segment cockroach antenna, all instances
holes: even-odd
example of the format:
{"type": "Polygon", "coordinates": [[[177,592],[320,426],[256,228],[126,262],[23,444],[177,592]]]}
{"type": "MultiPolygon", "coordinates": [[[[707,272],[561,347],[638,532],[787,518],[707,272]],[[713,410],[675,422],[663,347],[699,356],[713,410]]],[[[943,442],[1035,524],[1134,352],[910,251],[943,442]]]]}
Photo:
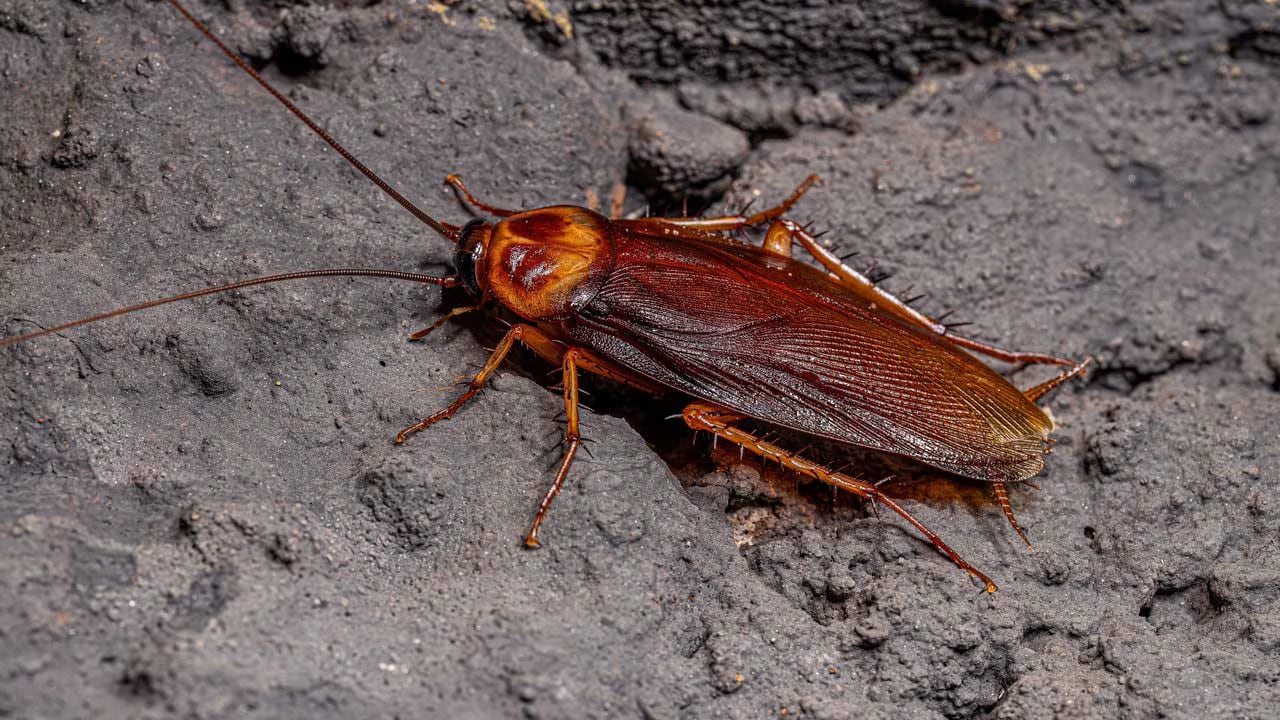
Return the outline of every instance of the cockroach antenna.
{"type": "Polygon", "coordinates": [[[527,548],[539,547],[539,530],[584,441],[581,432],[579,373],[585,372],[650,393],[677,392],[690,400],[680,416],[688,427],[793,472],[865,498],[899,516],[957,566],[993,593],[997,585],[875,484],[841,472],[772,440],[781,431],[910,458],[953,474],[991,484],[1014,531],[1024,536],[1008,504],[1006,484],[1024,482],[1041,472],[1054,421],[1035,401],[1090,366],[1050,355],[1007,350],[949,332],[959,325],[922,315],[876,284],[875,265],[858,274],[803,227],[785,217],[818,176],[808,176],[779,204],[748,216],[640,218],[607,217],[589,208],[558,205],[515,212],[479,202],[456,175],[446,180],[471,205],[501,219],[491,224],[477,219],[463,227],[441,223],[414,205],[356,159],[175,0],[168,0],[192,25],[355,168],[419,220],[456,245],[457,275],[441,277],[389,270],[321,269],[260,277],[150,301],[0,341],[1,346],[163,304],[271,282],[342,275],[387,278],[451,287],[459,286],[515,321],[451,404],[397,433],[396,444],[450,417],[479,395],[515,347],[524,346],[560,369],[565,420],[563,455],[523,540],[527,548]],[[968,351],[1005,361],[1070,366],[1056,377],[1023,391],[968,351]],[[764,241],[756,247],[726,242],[745,229],[765,229],[764,241]],[[819,269],[792,255],[798,248],[818,263],[819,269]]]}
{"type": "Polygon", "coordinates": [[[22,335],[0,339],[0,347],[7,346],[92,323],[167,304],[269,283],[327,277],[350,276],[395,279],[453,288],[457,281],[455,277],[437,277],[417,273],[388,270],[355,268],[351,269],[322,269],[291,272],[248,279],[149,301],[60,324],[22,335]]]}
{"type": "MultiPolygon", "coordinates": [[[[458,284],[457,276],[441,277],[401,271],[357,268],[353,269],[323,269],[299,271],[248,279],[149,301],[61,324],[30,333],[0,340],[0,347],[6,346],[80,326],[167,304],[223,292],[276,282],[327,277],[348,276],[386,278],[452,287],[458,284]]],[[[171,5],[230,59],[349,163],[395,201],[438,234],[456,244],[462,236],[460,227],[438,221],[419,208],[356,158],[299,108],[268,82],[194,15],[178,0],[167,0],[171,5]]],[[[439,326],[434,325],[410,338],[420,338],[439,326]]],[[[445,320],[466,310],[447,315],[445,320]]]]}
{"type": "Polygon", "coordinates": [[[460,227],[438,221],[419,208],[356,158],[307,115],[266,80],[194,15],[178,0],[167,0],[171,5],[230,59],[349,163],[372,182],[387,195],[425,224],[450,241],[456,243],[460,236],[460,227]]]}

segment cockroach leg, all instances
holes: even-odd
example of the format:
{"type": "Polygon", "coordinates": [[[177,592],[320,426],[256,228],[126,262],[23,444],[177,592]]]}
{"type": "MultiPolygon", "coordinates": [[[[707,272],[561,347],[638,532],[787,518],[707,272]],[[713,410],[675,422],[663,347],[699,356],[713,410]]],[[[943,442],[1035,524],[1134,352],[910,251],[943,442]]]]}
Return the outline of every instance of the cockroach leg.
{"type": "Polygon", "coordinates": [[[420,340],[441,327],[449,321],[459,316],[479,309],[482,305],[482,302],[474,305],[455,307],[434,322],[428,327],[411,334],[408,339],[412,341],[420,340]]]}
{"type": "Polygon", "coordinates": [[[482,367],[468,382],[466,391],[446,408],[400,431],[395,438],[395,444],[403,444],[410,435],[421,431],[442,420],[449,419],[481,390],[517,342],[525,339],[532,333],[542,334],[536,327],[525,325],[514,325],[504,336],[482,367]]]}
{"type": "MultiPolygon", "coordinates": [[[[1048,364],[1063,366],[1076,366],[1076,361],[1066,358],[1061,358],[1047,354],[1016,351],[1011,351],[967,337],[948,332],[946,336],[955,344],[978,353],[1009,363],[1048,364]]],[[[952,327],[957,326],[953,322],[952,327]]]]}
{"type": "Polygon", "coordinates": [[[777,254],[790,256],[790,243],[798,243],[838,280],[858,294],[905,320],[947,338],[956,345],[1010,363],[1050,364],[1074,366],[1075,361],[1046,354],[1011,351],[986,343],[949,332],[947,325],[916,310],[892,294],[881,288],[864,273],[849,266],[833,253],[824,247],[801,225],[782,217],[819,178],[815,175],[808,178],[785,200],[777,206],[750,216],[727,216],[711,218],[650,218],[626,221],[638,230],[691,240],[723,240],[723,233],[772,221],[765,237],[764,248],[777,254]]]}
{"type": "Polygon", "coordinates": [[[742,415],[704,402],[695,402],[686,407],[683,414],[685,422],[693,429],[706,431],[730,441],[768,460],[773,460],[796,473],[825,482],[886,506],[905,519],[956,565],[983,584],[988,592],[995,592],[998,588],[993,581],[966,561],[939,537],[903,508],[880,491],[877,486],[831,470],[821,465],[759,438],[750,432],[733,427],[733,423],[746,418],[742,415]]]}
{"type": "Polygon", "coordinates": [[[623,215],[627,187],[624,182],[616,181],[612,187],[609,218],[615,220],[620,219],[623,215]]]}
{"type": "Polygon", "coordinates": [[[759,226],[779,218],[790,210],[801,198],[811,186],[820,181],[819,175],[810,175],[784,200],[775,206],[749,216],[737,215],[702,218],[683,217],[679,218],[647,218],[621,221],[636,229],[671,237],[696,240],[715,239],[723,239],[721,233],[759,226]]]}
{"type": "Polygon", "coordinates": [[[789,230],[780,223],[775,222],[770,225],[762,243],[764,249],[774,254],[784,257],[791,257],[793,241],[789,230]]]}
{"type": "MultiPolygon", "coordinates": [[[[612,220],[622,219],[623,215],[626,193],[626,184],[615,180],[611,190],[608,217],[612,220]]],[[[602,201],[593,188],[587,188],[586,193],[587,198],[586,207],[594,212],[603,212],[602,201]]]]}
{"type": "Polygon", "coordinates": [[[1065,372],[1051,379],[1024,391],[1023,393],[1030,401],[1036,401],[1060,385],[1083,374],[1088,367],[1093,363],[1093,357],[1087,357],[1065,372]]]}
{"type": "Polygon", "coordinates": [[[866,274],[847,265],[837,256],[819,243],[817,239],[794,221],[783,219],[775,222],[765,237],[784,231],[775,229],[781,226],[794,242],[799,244],[837,279],[870,301],[881,305],[885,309],[910,322],[937,334],[944,335],[954,344],[996,359],[1011,363],[1052,364],[1068,366],[1076,365],[1075,361],[1046,354],[1011,351],[986,343],[950,333],[947,325],[918,311],[892,294],[879,287],[866,274]]]}
{"type": "Polygon", "coordinates": [[[509,217],[517,214],[521,211],[508,210],[495,207],[482,202],[473,196],[459,175],[450,173],[445,180],[445,184],[452,186],[462,197],[466,202],[475,208],[496,217],[509,217]]]}
{"type": "MultiPolygon", "coordinates": [[[[820,244],[815,238],[794,221],[783,219],[772,224],[766,236],[785,234],[792,241],[799,244],[832,275],[846,286],[870,301],[879,304],[885,309],[912,323],[938,334],[945,334],[945,327],[912,308],[888,292],[878,287],[863,273],[846,264],[840,257],[820,244]]],[[[956,336],[950,336],[953,341],[956,336]]]]}
{"type": "Polygon", "coordinates": [[[564,442],[565,451],[552,485],[539,504],[538,509],[524,540],[525,547],[539,548],[538,532],[554,499],[561,491],[574,458],[582,442],[580,432],[578,398],[578,363],[584,352],[580,350],[571,348],[563,352],[562,366],[563,378],[563,392],[566,422],[564,442]]]}
{"type": "Polygon", "coordinates": [[[543,332],[535,330],[524,334],[521,340],[532,350],[547,361],[561,364],[566,427],[564,444],[566,448],[561,464],[551,487],[543,497],[525,539],[525,546],[532,548],[539,548],[538,532],[554,499],[561,491],[576,452],[587,440],[580,435],[578,369],[652,393],[661,392],[661,388],[649,381],[609,361],[581,348],[566,347],[543,332]]]}
{"type": "MultiPolygon", "coordinates": [[[[758,226],[783,216],[795,206],[809,188],[820,182],[820,176],[813,174],[804,179],[783,202],[778,205],[747,217],[744,224],[748,226],[758,226]]],[[[723,219],[731,222],[737,218],[730,217],[723,219]]]]}
{"type": "MultiPolygon", "coordinates": [[[[1093,357],[1088,357],[1067,371],[1049,380],[1023,392],[1028,399],[1035,402],[1058,386],[1082,374],[1093,361],[1093,357]]],[[[1006,483],[996,482],[992,484],[993,493],[1009,523],[1030,549],[1032,545],[1028,537],[1017,520],[1010,503],[1006,483]]],[[[1029,486],[1039,490],[1034,484],[1024,481],[1029,486]]]]}
{"type": "MultiPolygon", "coordinates": [[[[478,394],[518,341],[524,343],[545,359],[555,363],[562,363],[566,348],[541,329],[531,325],[518,324],[511,327],[493,350],[485,363],[467,383],[467,390],[446,408],[415,424],[406,428],[396,435],[395,442],[400,445],[411,435],[421,431],[442,420],[449,419],[464,405],[478,394]]],[[[650,392],[660,392],[660,387],[606,360],[590,355],[583,350],[577,350],[576,363],[585,370],[650,392]]],[[[575,413],[577,391],[575,386],[575,413]]]]}
{"type": "Polygon", "coordinates": [[[575,455],[585,440],[580,436],[578,369],[584,370],[593,374],[652,393],[661,392],[661,387],[609,361],[581,348],[567,347],[539,328],[529,325],[516,325],[509,330],[483,367],[469,382],[467,391],[446,409],[401,432],[395,440],[401,444],[408,435],[426,428],[440,420],[448,418],[479,391],[517,342],[523,343],[546,361],[561,364],[566,428],[564,442],[565,450],[553,483],[541,501],[524,541],[526,546],[532,548],[539,547],[538,532],[554,499],[561,491],[575,455]]]}
{"type": "Polygon", "coordinates": [[[1029,549],[1032,549],[1032,545],[1016,518],[1010,503],[1008,494],[1006,484],[1002,482],[996,482],[992,484],[993,492],[1005,516],[1012,527],[1027,545],[1029,549]]]}

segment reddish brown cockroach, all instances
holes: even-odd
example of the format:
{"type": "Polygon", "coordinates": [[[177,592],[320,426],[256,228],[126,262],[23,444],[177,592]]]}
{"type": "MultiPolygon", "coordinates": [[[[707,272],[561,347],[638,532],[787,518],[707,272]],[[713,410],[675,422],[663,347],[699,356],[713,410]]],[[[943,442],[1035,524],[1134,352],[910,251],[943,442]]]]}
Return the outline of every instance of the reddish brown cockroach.
{"type": "Polygon", "coordinates": [[[874,484],[828,468],[736,426],[748,419],[872,450],[909,457],[963,477],[988,482],[1012,526],[1025,539],[1009,505],[1005,485],[1027,481],[1042,470],[1053,422],[1035,401],[1089,365],[1040,354],[1012,352],[947,332],[949,328],[909,307],[842,262],[802,227],[783,217],[818,178],[810,176],[779,206],[748,216],[619,219],[577,206],[555,206],[520,212],[499,209],[476,200],[456,175],[446,179],[469,204],[501,220],[454,226],[428,216],[369,170],[247,65],[176,0],[168,1],[249,75],[376,185],[438,234],[454,243],[456,274],[443,277],[385,270],[325,269],[261,277],[155,300],[0,341],[2,346],[165,303],[283,280],[346,275],[384,277],[466,289],[477,302],[455,310],[411,339],[421,338],[450,318],[491,303],[519,317],[459,398],[445,409],[400,431],[396,443],[454,414],[481,389],[518,342],[561,367],[567,429],[565,455],[524,539],[527,546],[537,547],[539,529],[579,450],[578,373],[580,369],[648,392],[675,390],[694,399],[682,412],[685,423],[802,474],[893,509],[947,556],[992,592],[997,586],[874,484]],[[967,351],[1010,362],[1059,364],[1071,369],[1042,384],[1022,392],[967,351]],[[731,239],[732,231],[768,225],[761,247],[731,239]],[[796,244],[811,255],[821,269],[791,258],[796,244]]]}

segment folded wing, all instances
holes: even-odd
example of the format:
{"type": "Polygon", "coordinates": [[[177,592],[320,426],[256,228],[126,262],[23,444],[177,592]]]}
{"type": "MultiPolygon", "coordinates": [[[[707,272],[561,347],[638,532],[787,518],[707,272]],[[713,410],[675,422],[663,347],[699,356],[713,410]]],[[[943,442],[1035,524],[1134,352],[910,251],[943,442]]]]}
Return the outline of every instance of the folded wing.
{"type": "Polygon", "coordinates": [[[573,339],[627,367],[684,393],[780,426],[886,452],[909,456],[959,475],[990,481],[1017,482],[1040,472],[1051,419],[1007,381],[978,360],[935,335],[897,318],[849,291],[815,268],[750,247],[711,242],[691,243],[637,235],[620,244],[619,268],[565,332],[573,339]]]}

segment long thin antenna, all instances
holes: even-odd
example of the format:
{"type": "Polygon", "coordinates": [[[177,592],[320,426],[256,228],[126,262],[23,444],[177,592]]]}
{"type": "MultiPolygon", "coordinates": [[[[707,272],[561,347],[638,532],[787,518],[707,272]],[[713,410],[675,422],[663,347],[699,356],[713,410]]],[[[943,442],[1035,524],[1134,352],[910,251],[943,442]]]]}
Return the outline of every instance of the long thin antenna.
{"type": "Polygon", "coordinates": [[[231,49],[177,0],[168,0],[170,4],[211,41],[229,58],[353,166],[399,204],[422,222],[450,241],[457,242],[460,228],[434,219],[402,195],[357,159],[300,109],[278,91],[255,71],[250,65],[231,49]]]}
{"type": "Polygon", "coordinates": [[[59,332],[83,325],[166,304],[263,284],[285,281],[338,276],[352,276],[396,279],[453,288],[457,283],[456,276],[438,277],[415,273],[387,270],[358,269],[322,269],[292,272],[248,279],[224,285],[193,291],[137,304],[54,326],[30,333],[0,340],[0,347],[15,344],[45,335],[59,332]]]}

